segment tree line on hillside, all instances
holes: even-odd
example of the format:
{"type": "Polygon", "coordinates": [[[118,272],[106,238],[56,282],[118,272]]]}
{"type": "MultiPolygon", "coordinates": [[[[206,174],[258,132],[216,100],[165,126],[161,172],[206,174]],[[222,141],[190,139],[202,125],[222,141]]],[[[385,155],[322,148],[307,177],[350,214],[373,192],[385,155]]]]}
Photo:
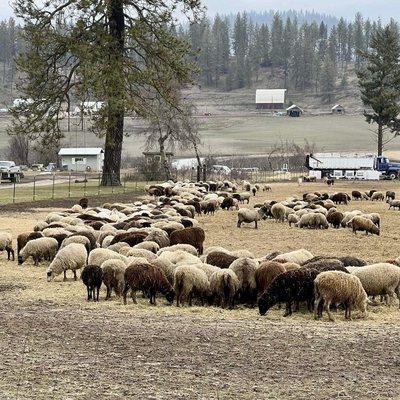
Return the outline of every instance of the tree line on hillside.
{"type": "MultiPolygon", "coordinates": [[[[201,72],[199,78],[201,85],[229,91],[252,86],[260,80],[262,70],[269,68],[271,80],[276,81],[275,85],[296,91],[312,90],[318,93],[326,94],[325,100],[329,102],[331,93],[337,86],[346,87],[350,64],[355,64],[356,71],[360,71],[362,60],[357,51],[368,51],[372,33],[381,26],[380,21],[364,20],[360,13],[356,14],[355,19],[349,22],[342,18],[330,28],[325,21],[299,23],[296,16],[283,18],[281,14],[275,13],[271,24],[265,23],[255,23],[247,13],[238,13],[232,24],[230,17],[217,15],[213,20],[205,19],[186,28],[181,26],[178,30],[178,35],[184,37],[191,45],[194,59],[198,62],[201,72]]],[[[398,31],[397,22],[391,21],[391,25],[398,31]]]]}
{"type": "Polygon", "coordinates": [[[15,64],[14,60],[16,55],[22,50],[23,45],[18,33],[20,29],[13,18],[8,18],[10,19],[0,21],[0,84],[4,87],[12,88],[11,84],[15,79],[15,64]]]}

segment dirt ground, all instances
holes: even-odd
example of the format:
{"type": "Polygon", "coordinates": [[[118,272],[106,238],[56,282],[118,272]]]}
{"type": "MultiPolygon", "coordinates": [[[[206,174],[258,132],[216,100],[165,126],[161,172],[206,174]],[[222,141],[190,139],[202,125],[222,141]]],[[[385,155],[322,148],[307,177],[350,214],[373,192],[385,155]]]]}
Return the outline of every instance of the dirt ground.
{"type": "MultiPolygon", "coordinates": [[[[45,278],[46,263],[34,268],[31,262],[19,267],[16,262],[8,262],[1,253],[0,270],[0,399],[184,399],[400,399],[399,311],[397,307],[370,306],[367,319],[345,320],[341,310],[336,315],[336,322],[316,321],[304,310],[287,319],[282,317],[283,310],[274,309],[264,317],[259,316],[257,309],[240,308],[230,311],[209,307],[178,308],[167,305],[162,297],[155,308],[141,298],[138,305],[123,306],[117,298],[96,304],[86,303],[83,283],[70,280],[64,282],[59,278],[49,284],[45,278]]],[[[236,229],[236,212],[218,211],[215,216],[202,216],[199,221],[206,231],[208,245],[223,245],[231,249],[246,248],[259,256],[274,250],[286,251],[303,247],[315,254],[356,255],[371,261],[378,261],[399,256],[399,232],[400,212],[388,211],[387,203],[351,202],[349,206],[340,208],[380,212],[382,217],[382,233],[380,237],[359,235],[355,237],[349,230],[307,231],[264,220],[257,231],[249,226],[236,229]]],[[[50,209],[11,209],[4,208],[0,218],[0,230],[11,230],[14,236],[33,227],[50,209]]],[[[324,191],[329,189],[321,184],[309,184],[299,187],[295,184],[274,184],[272,193],[261,193],[251,201],[251,205],[268,199],[283,199],[291,195],[315,190],[324,191]]],[[[400,183],[353,183],[356,188],[367,189],[375,188],[394,189],[400,197],[400,183]]],[[[350,184],[341,184],[331,190],[350,190],[350,184]]]]}

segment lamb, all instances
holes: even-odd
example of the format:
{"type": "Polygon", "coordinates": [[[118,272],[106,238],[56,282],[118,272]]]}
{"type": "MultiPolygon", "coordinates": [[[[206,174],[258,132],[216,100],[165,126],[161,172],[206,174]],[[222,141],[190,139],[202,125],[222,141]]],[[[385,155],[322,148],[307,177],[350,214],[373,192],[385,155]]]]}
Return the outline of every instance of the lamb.
{"type": "Polygon", "coordinates": [[[399,267],[389,263],[380,263],[359,267],[347,267],[347,268],[351,274],[357,276],[360,280],[368,296],[372,296],[385,295],[386,304],[389,305],[389,297],[393,300],[396,294],[400,301],[400,269],[399,267]]]}
{"type": "Polygon", "coordinates": [[[55,277],[63,272],[64,274],[64,282],[66,279],[66,270],[72,270],[74,275],[74,280],[77,280],[76,270],[83,268],[86,264],[87,256],[87,252],[86,248],[83,244],[75,243],[71,243],[59,251],[54,259],[49,266],[47,270],[47,279],[50,283],[55,277]]]}
{"type": "Polygon", "coordinates": [[[271,208],[271,213],[274,219],[278,222],[284,222],[286,215],[286,208],[283,204],[279,203],[275,203],[271,208]]]}
{"type": "Polygon", "coordinates": [[[239,194],[240,198],[240,202],[243,204],[246,200],[248,205],[249,204],[251,196],[251,193],[247,192],[243,192],[245,193],[241,193],[239,194]]]}
{"type": "Polygon", "coordinates": [[[203,252],[203,245],[205,238],[205,233],[203,229],[199,227],[193,227],[191,228],[187,228],[173,232],[170,237],[170,245],[183,244],[189,244],[196,248],[200,256],[203,252]]]}
{"type": "Polygon", "coordinates": [[[175,294],[174,290],[160,267],[147,262],[140,262],[129,265],[125,271],[124,275],[125,285],[123,292],[123,300],[124,304],[128,304],[126,300],[128,291],[131,290],[131,297],[136,305],[136,291],[141,289],[144,293],[148,293],[150,298],[150,304],[156,305],[156,295],[158,291],[164,294],[168,302],[172,302],[174,298],[175,294]]]}
{"type": "Polygon", "coordinates": [[[384,193],[380,191],[377,191],[373,193],[371,197],[371,201],[375,201],[373,200],[380,201],[384,201],[385,197],[385,194],[384,193]]]}
{"type": "Polygon", "coordinates": [[[7,251],[7,257],[9,261],[12,254],[12,258],[13,262],[15,260],[14,251],[12,247],[12,237],[11,233],[7,232],[0,232],[0,251],[7,251]]]}
{"type": "Polygon", "coordinates": [[[33,231],[35,232],[29,232],[23,233],[18,235],[17,240],[17,256],[19,256],[21,249],[25,246],[28,241],[39,238],[43,237],[43,236],[42,232],[38,231],[33,231]]]}
{"type": "Polygon", "coordinates": [[[87,288],[87,299],[89,302],[93,297],[93,301],[99,301],[99,292],[102,282],[102,269],[98,266],[88,265],[84,267],[84,268],[81,274],[81,278],[83,282],[87,288]],[[97,295],[95,294],[97,289],[97,295]]]}
{"type": "Polygon", "coordinates": [[[259,209],[252,209],[240,208],[238,212],[238,218],[237,227],[240,228],[243,222],[244,223],[250,223],[254,222],[255,224],[255,229],[258,229],[258,221],[265,218],[265,211],[263,208],[259,209]]]}
{"type": "Polygon", "coordinates": [[[269,185],[264,185],[263,187],[263,191],[272,191],[272,187],[269,185]]]}
{"type": "Polygon", "coordinates": [[[393,209],[397,209],[396,208],[400,211],[400,200],[390,200],[390,199],[386,202],[389,204],[389,208],[390,210],[393,206],[393,209]]]}
{"type": "Polygon", "coordinates": [[[238,259],[238,257],[227,252],[223,251],[213,251],[206,256],[205,261],[207,263],[218,267],[222,269],[227,269],[234,261],[238,259]]]}
{"type": "Polygon", "coordinates": [[[177,307],[184,304],[187,299],[190,307],[193,299],[195,295],[199,297],[202,305],[204,305],[204,298],[209,297],[210,287],[209,281],[205,272],[193,266],[185,266],[184,265],[176,267],[174,274],[174,288],[176,295],[176,303],[177,307]]]}
{"type": "Polygon", "coordinates": [[[265,261],[267,262],[262,262],[255,272],[255,277],[257,288],[258,293],[264,293],[267,288],[271,283],[275,277],[284,272],[286,272],[286,269],[283,264],[277,262],[269,261],[265,261]]]}
{"type": "Polygon", "coordinates": [[[240,283],[240,287],[239,292],[240,300],[244,303],[250,303],[251,306],[253,306],[256,299],[257,291],[257,286],[255,278],[255,273],[258,267],[258,262],[254,260],[249,258],[244,257],[236,260],[230,265],[229,269],[233,270],[238,278],[240,283]]]}
{"type": "Polygon", "coordinates": [[[224,270],[219,270],[213,273],[210,278],[210,288],[211,292],[215,299],[215,303],[219,305],[224,308],[234,309],[234,304],[235,298],[240,288],[240,283],[236,275],[233,270],[229,269],[222,269],[224,270]]]}
{"type": "Polygon", "coordinates": [[[328,271],[320,273],[315,279],[314,284],[315,301],[314,304],[314,314],[315,318],[322,317],[322,310],[320,310],[320,303],[323,302],[325,310],[328,314],[330,321],[334,321],[330,309],[331,303],[341,303],[345,304],[345,319],[351,319],[351,310],[353,305],[359,309],[364,317],[366,316],[366,307],[368,299],[365,291],[359,278],[353,275],[338,271],[328,271]]]}
{"type": "Polygon", "coordinates": [[[309,311],[311,311],[311,307],[314,296],[314,279],[318,276],[318,271],[311,269],[301,268],[299,269],[285,272],[277,276],[258,300],[259,314],[264,316],[268,310],[277,303],[286,303],[286,310],[284,316],[288,316],[292,314],[292,303],[295,302],[306,301],[308,306],[309,311]]]}
{"type": "Polygon", "coordinates": [[[302,264],[313,257],[312,253],[304,249],[299,249],[301,250],[297,250],[279,255],[272,260],[272,261],[276,261],[281,263],[292,262],[300,265],[302,264]]]}
{"type": "Polygon", "coordinates": [[[40,260],[44,259],[49,260],[53,260],[58,250],[58,243],[56,239],[47,237],[41,237],[43,238],[34,239],[28,242],[23,248],[20,253],[18,257],[18,264],[24,264],[22,263],[28,259],[26,258],[32,257],[34,261],[34,265],[37,266],[40,260]]]}
{"type": "Polygon", "coordinates": [[[371,220],[361,216],[356,216],[351,219],[347,224],[348,226],[352,228],[354,234],[356,234],[358,230],[359,231],[365,231],[367,236],[369,234],[367,233],[375,234],[379,236],[380,234],[380,228],[375,225],[371,220]]]}
{"type": "Polygon", "coordinates": [[[102,272],[102,279],[107,291],[106,294],[105,300],[110,299],[112,291],[113,290],[119,298],[120,296],[121,298],[125,284],[124,276],[126,268],[126,265],[124,261],[116,259],[111,259],[103,262],[101,266],[102,272]]]}
{"type": "Polygon", "coordinates": [[[98,248],[91,251],[88,258],[88,264],[91,265],[96,265],[100,266],[102,265],[104,261],[111,259],[118,259],[124,261],[126,264],[128,261],[127,257],[114,251],[107,249],[102,248],[98,248]]]}

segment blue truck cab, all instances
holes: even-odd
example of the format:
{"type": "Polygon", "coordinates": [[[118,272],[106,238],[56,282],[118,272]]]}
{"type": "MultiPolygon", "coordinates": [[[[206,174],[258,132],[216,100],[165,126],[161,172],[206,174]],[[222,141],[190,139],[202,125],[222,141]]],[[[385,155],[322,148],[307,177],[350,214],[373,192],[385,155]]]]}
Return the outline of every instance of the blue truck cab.
{"type": "Polygon", "coordinates": [[[375,165],[375,169],[380,172],[381,172],[386,175],[387,178],[391,179],[395,179],[399,177],[400,165],[400,163],[396,163],[390,162],[388,158],[383,156],[379,156],[377,157],[376,158],[375,165]]]}

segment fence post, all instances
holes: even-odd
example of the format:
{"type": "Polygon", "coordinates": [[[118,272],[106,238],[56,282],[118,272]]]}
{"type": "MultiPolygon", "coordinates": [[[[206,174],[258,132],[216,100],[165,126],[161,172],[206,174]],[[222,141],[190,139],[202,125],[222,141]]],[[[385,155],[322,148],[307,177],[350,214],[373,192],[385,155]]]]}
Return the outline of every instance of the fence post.
{"type": "Polygon", "coordinates": [[[70,199],[71,195],[71,171],[69,174],[68,192],[68,196],[70,199]]]}
{"type": "Polygon", "coordinates": [[[13,203],[15,203],[16,197],[16,182],[14,178],[13,183],[13,203]]]}
{"type": "Polygon", "coordinates": [[[33,179],[33,201],[36,201],[36,176],[34,176],[33,179]]]}
{"type": "Polygon", "coordinates": [[[101,191],[101,175],[99,172],[98,185],[98,195],[100,195],[101,191]]]}
{"type": "Polygon", "coordinates": [[[123,193],[126,193],[126,174],[124,174],[124,178],[123,189],[123,193]]]}
{"type": "Polygon", "coordinates": [[[84,177],[84,197],[86,197],[87,191],[87,176],[85,172],[84,177]]]}
{"type": "Polygon", "coordinates": [[[113,182],[114,184],[113,176],[113,172],[111,175],[111,180],[112,194],[114,194],[114,185],[113,182]]]}
{"type": "Polygon", "coordinates": [[[55,183],[55,173],[53,173],[52,189],[52,199],[54,200],[55,183]]]}

